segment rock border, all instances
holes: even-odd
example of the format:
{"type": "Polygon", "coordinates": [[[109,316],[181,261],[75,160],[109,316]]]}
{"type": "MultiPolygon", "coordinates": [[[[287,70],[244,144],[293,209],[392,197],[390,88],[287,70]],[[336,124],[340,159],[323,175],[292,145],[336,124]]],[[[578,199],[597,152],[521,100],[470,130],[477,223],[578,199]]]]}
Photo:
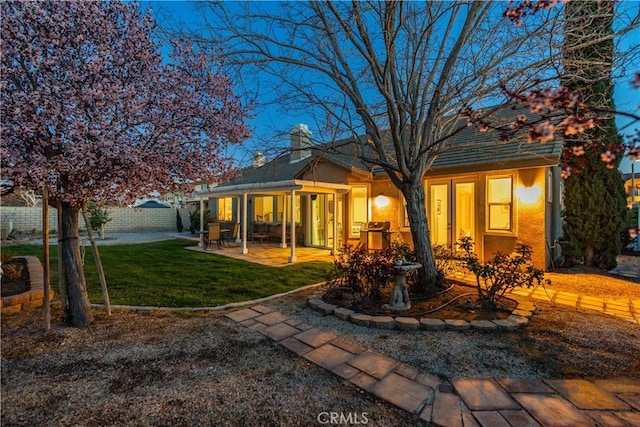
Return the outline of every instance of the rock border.
{"type": "Polygon", "coordinates": [[[407,331],[423,330],[432,331],[447,330],[458,331],[473,330],[486,332],[503,331],[514,331],[526,326],[536,309],[534,304],[515,295],[509,296],[519,303],[507,319],[485,320],[476,320],[468,321],[457,319],[448,319],[444,320],[426,317],[420,318],[388,315],[374,316],[356,312],[346,308],[327,303],[322,300],[325,290],[319,290],[310,295],[307,299],[307,306],[324,315],[332,315],[343,321],[348,321],[355,325],[379,329],[407,331]]]}
{"type": "MultiPolygon", "coordinates": [[[[21,256],[26,260],[30,278],[30,290],[19,294],[1,298],[0,305],[0,312],[3,314],[17,313],[24,310],[41,307],[44,301],[43,268],[39,259],[34,256],[21,256]]],[[[50,301],[55,296],[52,290],[50,292],[50,301]]]]}

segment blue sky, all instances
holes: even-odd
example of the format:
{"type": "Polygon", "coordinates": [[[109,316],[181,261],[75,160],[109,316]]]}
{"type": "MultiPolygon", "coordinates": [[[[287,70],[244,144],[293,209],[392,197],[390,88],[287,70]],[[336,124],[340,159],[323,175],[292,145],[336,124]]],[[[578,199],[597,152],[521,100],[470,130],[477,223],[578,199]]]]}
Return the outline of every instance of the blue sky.
{"type": "MultiPolygon", "coordinates": [[[[297,123],[309,123],[311,131],[314,131],[312,118],[304,113],[295,115],[289,114],[285,116],[274,108],[262,108],[258,105],[254,113],[255,117],[249,122],[254,131],[254,137],[249,142],[250,150],[236,150],[232,153],[241,162],[248,162],[251,158],[251,152],[261,145],[261,141],[272,139],[276,129],[284,127],[290,128],[297,123]]],[[[143,9],[151,7],[157,20],[160,25],[170,25],[174,27],[199,29],[203,27],[203,20],[201,14],[196,9],[196,4],[191,1],[142,1],[141,5],[143,9]]],[[[614,92],[614,98],[617,109],[623,111],[638,112],[640,107],[640,91],[631,89],[629,82],[630,78],[617,83],[614,92]]],[[[640,39],[640,29],[626,35],[622,41],[623,45],[637,44],[640,39]]],[[[640,2],[636,0],[625,0],[624,4],[637,14],[640,7],[640,2]]],[[[626,172],[630,172],[630,163],[626,158],[620,168],[626,172]]],[[[621,117],[617,117],[618,126],[622,128],[628,121],[621,117]]],[[[622,134],[630,134],[638,125],[624,128],[622,134]]],[[[627,70],[640,70],[640,63],[630,64],[627,70]]],[[[640,168],[640,164],[636,164],[636,170],[640,168]]]]}

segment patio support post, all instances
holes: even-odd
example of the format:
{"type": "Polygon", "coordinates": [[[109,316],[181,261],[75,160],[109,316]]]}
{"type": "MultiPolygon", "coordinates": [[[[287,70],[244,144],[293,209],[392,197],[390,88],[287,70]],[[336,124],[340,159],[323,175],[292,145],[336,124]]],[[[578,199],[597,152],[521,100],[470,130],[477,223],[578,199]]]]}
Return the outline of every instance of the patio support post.
{"type": "MultiPolygon", "coordinates": [[[[240,207],[241,199],[238,195],[237,200],[237,207],[238,211],[236,216],[236,220],[240,227],[241,222],[240,217],[240,207]]],[[[236,243],[241,243],[242,241],[241,235],[239,231],[236,235],[236,243]]],[[[245,227],[246,226],[242,226],[243,231],[245,227]]]]}
{"type": "Polygon", "coordinates": [[[333,210],[332,208],[333,222],[333,234],[332,255],[336,254],[337,252],[338,231],[337,210],[337,205],[338,193],[334,191],[333,210]]]}
{"type": "Polygon", "coordinates": [[[291,237],[291,246],[290,244],[291,250],[290,255],[288,261],[290,263],[294,263],[297,259],[295,251],[296,246],[295,223],[295,190],[291,190],[291,212],[292,216],[291,221],[291,229],[290,233],[291,237]]]}
{"type": "Polygon", "coordinates": [[[247,241],[247,217],[248,195],[245,191],[243,194],[242,218],[242,226],[241,224],[242,237],[241,254],[248,254],[247,241]]]}
{"type": "MultiPolygon", "coordinates": [[[[283,206],[283,215],[282,219],[281,236],[281,242],[280,246],[281,248],[285,248],[287,247],[286,240],[286,223],[287,219],[286,214],[286,208],[287,207],[283,206]]],[[[283,205],[286,205],[286,195],[287,194],[283,195],[283,205]]]]}
{"type": "Polygon", "coordinates": [[[204,249],[204,200],[202,197],[200,200],[200,247],[204,249]]]}

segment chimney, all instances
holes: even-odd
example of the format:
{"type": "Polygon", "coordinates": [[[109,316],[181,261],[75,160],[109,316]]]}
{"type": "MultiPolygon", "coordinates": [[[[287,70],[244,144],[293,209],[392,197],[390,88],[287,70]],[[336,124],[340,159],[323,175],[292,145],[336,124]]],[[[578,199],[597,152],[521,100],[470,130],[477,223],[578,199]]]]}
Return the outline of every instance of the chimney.
{"type": "Polygon", "coordinates": [[[256,152],[253,157],[253,167],[256,168],[263,166],[266,162],[265,157],[263,152],[256,152]]]}
{"type": "Polygon", "coordinates": [[[304,159],[311,155],[311,145],[312,147],[311,138],[312,134],[306,124],[296,124],[290,134],[291,148],[290,163],[295,163],[304,159]]]}

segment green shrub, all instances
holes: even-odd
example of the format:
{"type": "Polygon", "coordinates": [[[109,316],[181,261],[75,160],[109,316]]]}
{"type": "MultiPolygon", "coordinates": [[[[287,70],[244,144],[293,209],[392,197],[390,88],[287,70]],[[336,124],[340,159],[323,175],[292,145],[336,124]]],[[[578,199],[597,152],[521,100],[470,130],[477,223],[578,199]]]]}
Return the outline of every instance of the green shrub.
{"type": "MultiPolygon", "coordinates": [[[[496,309],[500,300],[506,292],[518,288],[525,287],[529,288],[537,284],[543,284],[544,274],[543,270],[535,268],[531,262],[532,248],[524,243],[516,246],[516,253],[508,254],[498,252],[484,264],[479,262],[477,256],[473,251],[473,243],[471,238],[466,237],[459,240],[460,246],[466,253],[466,267],[475,274],[479,299],[485,308],[496,309]]],[[[545,280],[544,284],[550,284],[550,280],[545,280]]]]}
{"type": "Polygon", "coordinates": [[[102,208],[98,206],[92,202],[88,202],[87,209],[89,217],[89,221],[93,230],[99,230],[105,224],[111,221],[112,219],[109,212],[107,208],[102,208]]]}
{"type": "MultiPolygon", "coordinates": [[[[191,234],[197,233],[195,232],[200,230],[200,208],[195,208],[197,209],[190,213],[190,230],[191,234]]],[[[205,208],[204,215],[204,227],[212,219],[209,210],[205,208]]]]}

